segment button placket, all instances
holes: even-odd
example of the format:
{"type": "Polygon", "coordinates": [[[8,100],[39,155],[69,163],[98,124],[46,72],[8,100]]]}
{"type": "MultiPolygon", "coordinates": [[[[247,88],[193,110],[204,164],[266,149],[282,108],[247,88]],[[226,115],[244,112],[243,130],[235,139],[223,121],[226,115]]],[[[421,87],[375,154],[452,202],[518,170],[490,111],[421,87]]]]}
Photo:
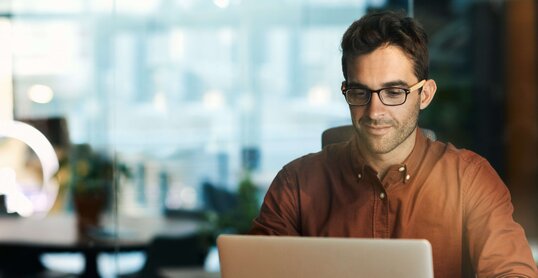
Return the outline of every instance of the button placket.
{"type": "Polygon", "coordinates": [[[411,179],[411,175],[408,172],[408,170],[406,166],[404,165],[400,167],[399,167],[398,171],[402,173],[402,175],[406,175],[404,177],[404,183],[410,182],[408,181],[411,179]]]}
{"type": "Polygon", "coordinates": [[[374,200],[374,237],[383,238],[389,238],[389,230],[388,199],[388,194],[384,191],[382,187],[378,187],[376,191],[374,188],[376,197],[374,200]]]}

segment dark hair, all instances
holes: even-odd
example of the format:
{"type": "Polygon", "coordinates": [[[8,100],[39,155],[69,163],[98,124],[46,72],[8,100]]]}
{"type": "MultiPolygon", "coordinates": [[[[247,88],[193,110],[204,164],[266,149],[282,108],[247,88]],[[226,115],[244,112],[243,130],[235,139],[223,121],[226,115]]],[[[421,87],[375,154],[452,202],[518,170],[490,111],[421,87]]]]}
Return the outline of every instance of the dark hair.
{"type": "Polygon", "coordinates": [[[341,42],[342,58],[342,69],[345,80],[347,80],[347,63],[352,59],[360,55],[367,54],[384,45],[391,45],[398,46],[413,62],[414,70],[416,77],[420,80],[428,78],[429,70],[429,60],[427,44],[428,38],[424,30],[418,22],[401,12],[387,11],[368,14],[351,24],[344,34],[341,42]]]}

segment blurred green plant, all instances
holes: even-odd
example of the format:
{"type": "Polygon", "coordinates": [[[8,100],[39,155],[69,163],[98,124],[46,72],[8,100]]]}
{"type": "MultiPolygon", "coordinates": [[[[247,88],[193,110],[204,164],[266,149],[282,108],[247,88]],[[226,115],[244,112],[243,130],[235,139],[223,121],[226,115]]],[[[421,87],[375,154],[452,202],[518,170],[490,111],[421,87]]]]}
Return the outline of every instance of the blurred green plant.
{"type": "Polygon", "coordinates": [[[219,216],[217,224],[221,231],[225,231],[227,230],[232,233],[245,234],[249,231],[252,221],[257,215],[259,210],[258,206],[259,206],[256,187],[252,180],[250,173],[246,173],[244,178],[239,183],[237,194],[237,202],[235,208],[228,212],[224,213],[219,216]]]}
{"type": "Polygon", "coordinates": [[[71,146],[66,160],[62,163],[58,174],[61,183],[71,189],[72,194],[80,195],[81,194],[92,194],[96,193],[100,194],[108,192],[115,179],[123,176],[130,178],[132,175],[129,169],[125,164],[116,162],[108,156],[102,153],[94,151],[89,144],[77,144],[71,146]]]}
{"type": "Polygon", "coordinates": [[[227,194],[231,194],[234,198],[230,209],[223,211],[209,211],[206,215],[206,219],[209,223],[206,230],[202,232],[205,236],[208,242],[207,243],[209,246],[214,245],[217,237],[221,234],[247,234],[250,229],[252,221],[258,214],[259,208],[258,192],[255,184],[249,172],[246,172],[240,182],[236,192],[227,192],[227,194]]]}

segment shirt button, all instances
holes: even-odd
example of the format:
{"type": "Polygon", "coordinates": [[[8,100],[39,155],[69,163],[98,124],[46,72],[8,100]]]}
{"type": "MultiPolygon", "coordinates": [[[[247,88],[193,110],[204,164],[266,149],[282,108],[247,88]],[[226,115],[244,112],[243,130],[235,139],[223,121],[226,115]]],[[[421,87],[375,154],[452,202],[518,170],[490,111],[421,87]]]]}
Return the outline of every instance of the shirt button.
{"type": "Polygon", "coordinates": [[[410,175],[408,175],[410,174],[406,175],[405,179],[407,182],[410,178],[410,175]]]}
{"type": "Polygon", "coordinates": [[[405,167],[403,166],[398,169],[399,172],[403,172],[405,169],[405,167]]]}
{"type": "Polygon", "coordinates": [[[380,199],[384,199],[385,198],[385,194],[386,193],[382,192],[380,194],[380,199]]]}
{"type": "Polygon", "coordinates": [[[362,178],[362,174],[360,173],[357,175],[358,179],[361,179],[362,178]]]}

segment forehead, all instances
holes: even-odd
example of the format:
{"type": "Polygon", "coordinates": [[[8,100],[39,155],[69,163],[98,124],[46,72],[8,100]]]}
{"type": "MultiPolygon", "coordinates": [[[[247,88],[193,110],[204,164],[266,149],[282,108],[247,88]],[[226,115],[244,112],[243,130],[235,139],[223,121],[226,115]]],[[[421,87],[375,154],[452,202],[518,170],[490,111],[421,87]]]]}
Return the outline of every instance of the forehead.
{"type": "Polygon", "coordinates": [[[358,82],[370,86],[375,87],[381,84],[397,80],[403,80],[411,83],[417,81],[414,71],[413,62],[399,47],[391,45],[385,45],[387,46],[382,46],[369,53],[357,56],[353,59],[348,60],[348,82],[358,82]]]}

